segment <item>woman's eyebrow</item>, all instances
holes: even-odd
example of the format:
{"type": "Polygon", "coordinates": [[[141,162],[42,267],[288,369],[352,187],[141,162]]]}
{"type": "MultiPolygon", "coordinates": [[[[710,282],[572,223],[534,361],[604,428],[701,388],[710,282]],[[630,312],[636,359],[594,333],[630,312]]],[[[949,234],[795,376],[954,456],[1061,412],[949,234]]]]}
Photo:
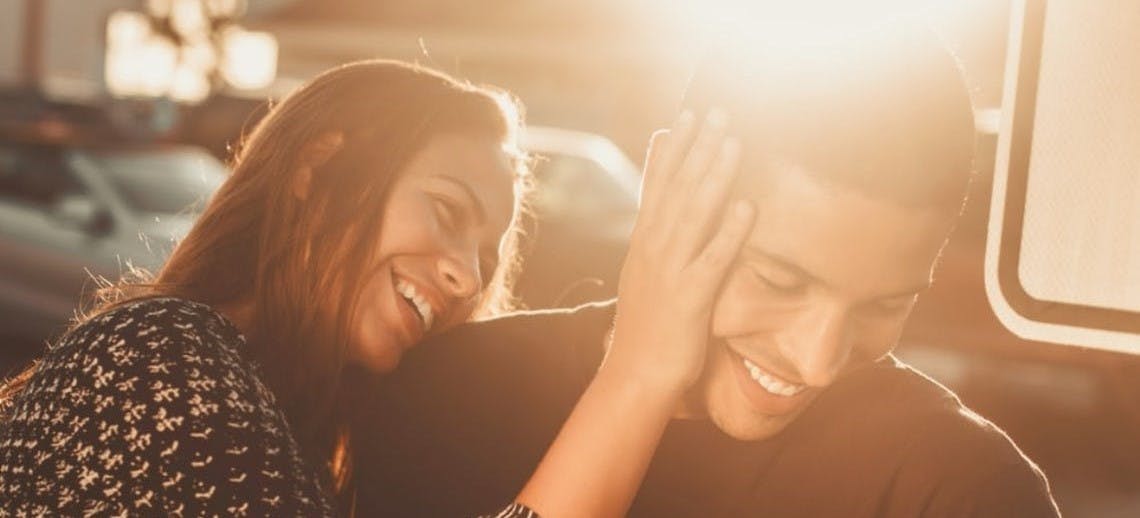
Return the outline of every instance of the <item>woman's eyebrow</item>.
{"type": "Polygon", "coordinates": [[[468,183],[449,175],[440,173],[431,177],[446,181],[459,187],[464,193],[474,207],[477,221],[480,224],[485,223],[487,218],[485,209],[480,199],[475,193],[468,183]]]}

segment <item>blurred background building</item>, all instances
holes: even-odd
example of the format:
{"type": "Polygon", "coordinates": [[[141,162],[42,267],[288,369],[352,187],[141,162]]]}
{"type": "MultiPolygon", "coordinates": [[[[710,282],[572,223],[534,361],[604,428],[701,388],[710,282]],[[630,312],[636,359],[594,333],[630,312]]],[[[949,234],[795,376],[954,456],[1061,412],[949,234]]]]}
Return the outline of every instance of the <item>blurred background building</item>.
{"type": "MultiPolygon", "coordinates": [[[[644,149],[644,136],[653,128],[666,125],[676,111],[688,76],[716,22],[707,12],[723,2],[625,0],[621,1],[490,0],[384,1],[359,0],[224,0],[205,3],[242,5],[242,24],[274,34],[280,47],[276,82],[255,91],[224,90],[217,93],[262,97],[281,93],[326,67],[355,59],[382,57],[419,61],[478,82],[493,83],[515,92],[527,105],[531,122],[599,132],[611,137],[636,156],[644,149]]],[[[36,85],[50,98],[95,100],[106,95],[107,21],[118,10],[146,11],[151,4],[182,4],[181,0],[93,0],[75,3],[62,0],[0,0],[0,85],[36,85]]],[[[970,71],[979,107],[992,108],[998,106],[1009,1],[971,0],[955,3],[938,22],[970,71]]]]}

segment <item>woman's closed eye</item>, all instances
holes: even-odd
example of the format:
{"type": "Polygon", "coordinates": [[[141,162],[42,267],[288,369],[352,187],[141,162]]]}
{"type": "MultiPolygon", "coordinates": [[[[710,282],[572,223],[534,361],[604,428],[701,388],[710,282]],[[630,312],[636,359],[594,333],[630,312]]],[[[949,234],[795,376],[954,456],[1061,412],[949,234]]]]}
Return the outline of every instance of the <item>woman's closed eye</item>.
{"type": "Polygon", "coordinates": [[[456,231],[462,228],[464,221],[464,212],[461,206],[455,201],[445,196],[439,195],[433,196],[433,204],[438,218],[442,225],[449,231],[456,231]]]}

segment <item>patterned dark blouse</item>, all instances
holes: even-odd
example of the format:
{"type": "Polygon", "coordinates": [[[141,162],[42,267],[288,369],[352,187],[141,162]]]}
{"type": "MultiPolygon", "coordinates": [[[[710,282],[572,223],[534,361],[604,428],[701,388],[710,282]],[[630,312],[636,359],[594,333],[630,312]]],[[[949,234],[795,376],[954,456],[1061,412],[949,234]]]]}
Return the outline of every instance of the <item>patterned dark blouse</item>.
{"type": "MultiPolygon", "coordinates": [[[[209,306],[176,298],[154,298],[123,305],[80,325],[49,350],[24,390],[0,409],[0,516],[139,516],[333,516],[331,500],[318,483],[316,473],[304,464],[284,417],[268,388],[260,380],[257,366],[238,353],[246,342],[235,327],[209,306]]],[[[500,516],[534,516],[527,508],[512,504],[500,516]]]]}

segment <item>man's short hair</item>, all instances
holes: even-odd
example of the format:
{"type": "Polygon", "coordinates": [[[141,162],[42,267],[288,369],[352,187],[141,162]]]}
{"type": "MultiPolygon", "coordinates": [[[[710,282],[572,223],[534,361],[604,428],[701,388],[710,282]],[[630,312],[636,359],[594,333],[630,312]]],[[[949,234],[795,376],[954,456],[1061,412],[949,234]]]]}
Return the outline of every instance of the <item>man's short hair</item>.
{"type": "Polygon", "coordinates": [[[960,208],[972,173],[975,132],[972,103],[958,60],[931,28],[912,22],[892,22],[824,42],[756,41],[718,46],[701,62],[686,91],[685,106],[698,114],[714,106],[728,111],[733,134],[743,139],[742,181],[749,183],[774,163],[789,162],[821,178],[911,207],[938,206],[960,208]]]}

